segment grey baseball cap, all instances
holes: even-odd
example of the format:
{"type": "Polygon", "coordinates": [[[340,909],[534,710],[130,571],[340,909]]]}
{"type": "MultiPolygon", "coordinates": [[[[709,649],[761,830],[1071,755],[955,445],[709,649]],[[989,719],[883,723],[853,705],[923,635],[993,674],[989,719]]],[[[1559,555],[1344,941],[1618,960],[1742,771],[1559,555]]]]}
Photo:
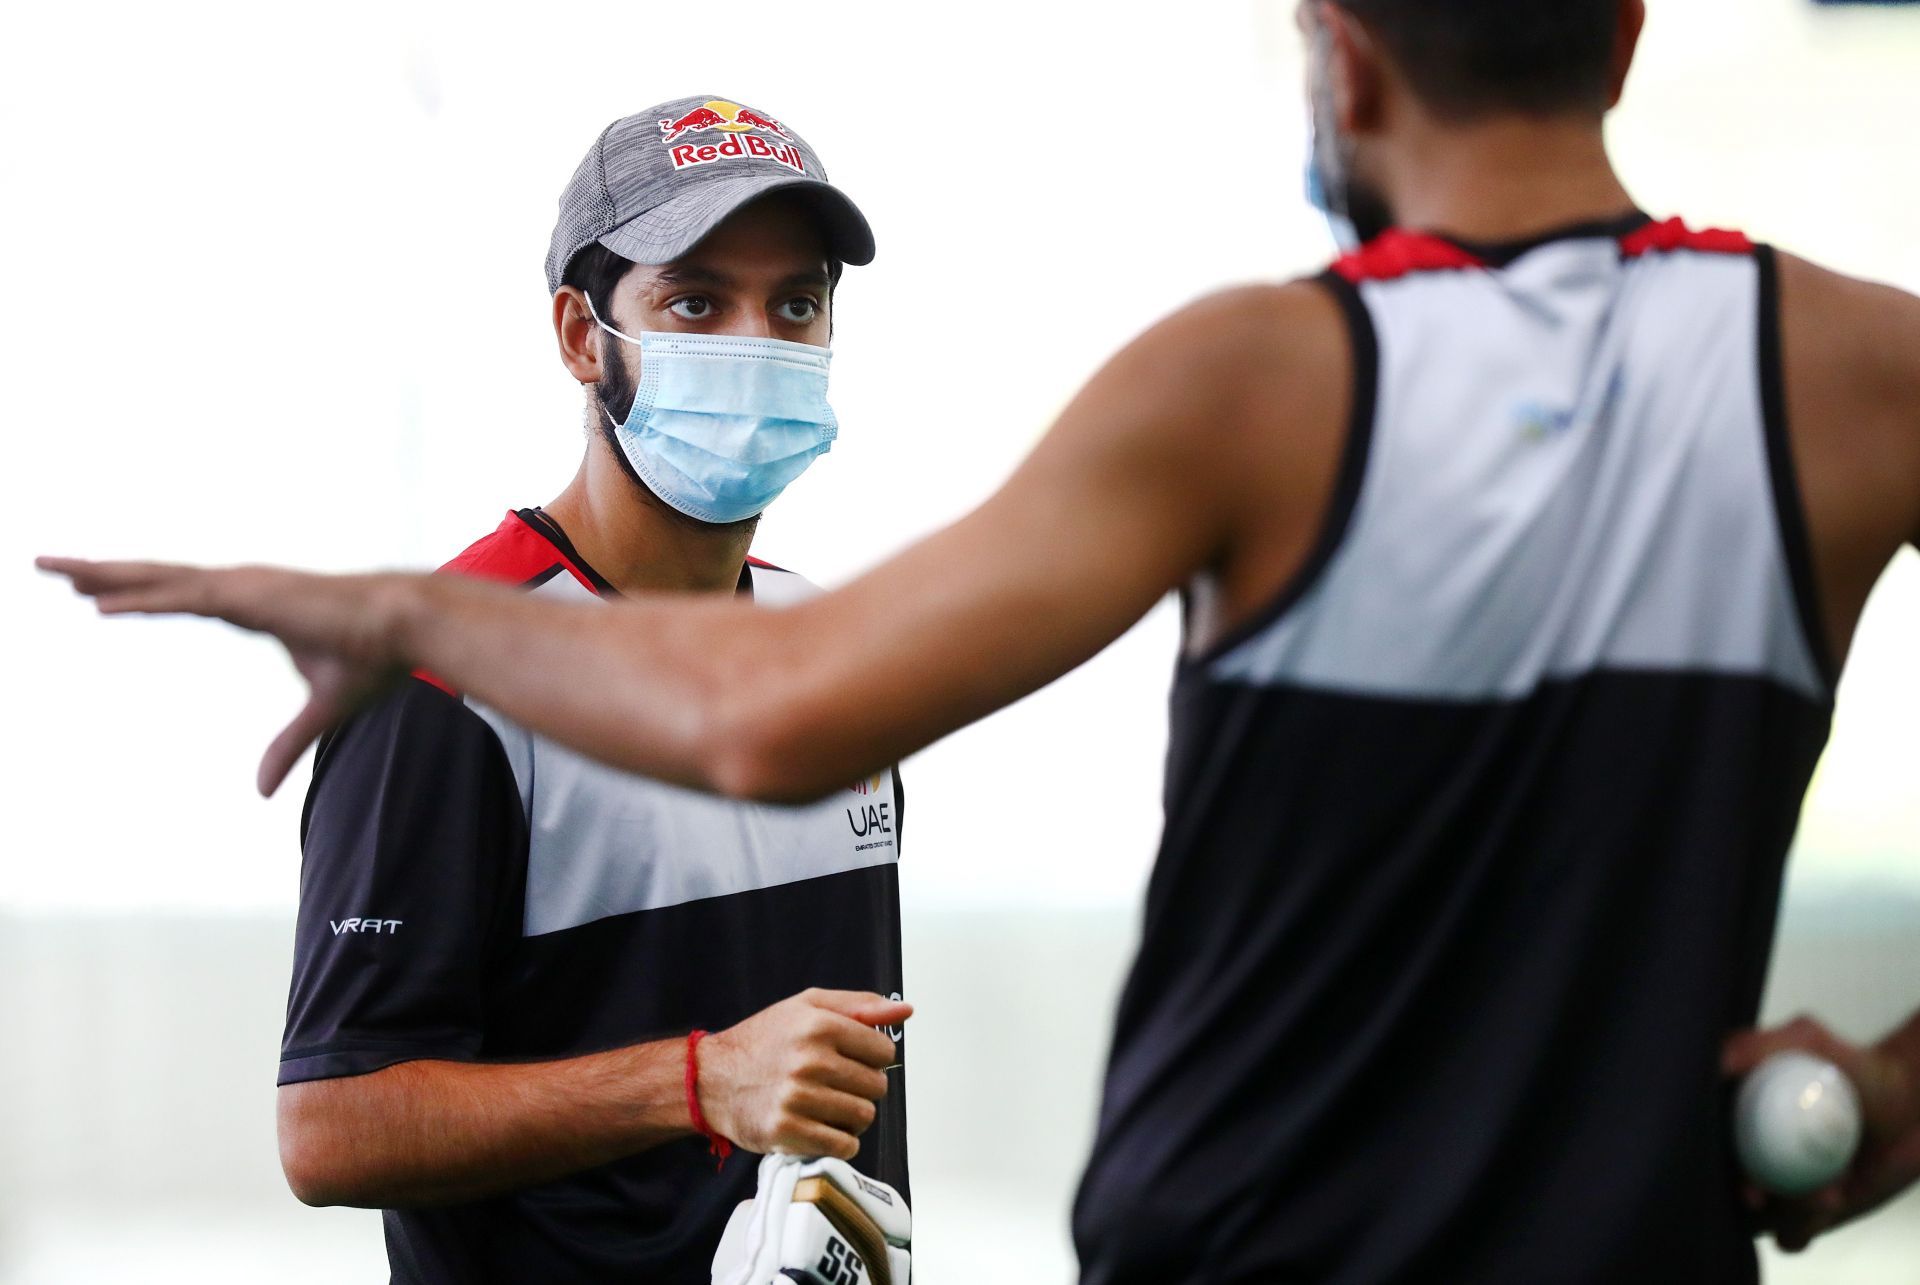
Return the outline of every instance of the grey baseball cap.
{"type": "Polygon", "coordinates": [[[835,259],[858,266],[872,261],[875,246],[867,221],[851,200],[831,184],[815,152],[797,133],[776,118],[731,100],[693,96],[670,101],[612,123],[598,137],[563,192],[545,267],[549,291],[557,293],[570,260],[595,241],[639,264],[664,264],[682,256],[741,206],[769,192],[789,190],[804,194],[815,208],[835,259]]]}

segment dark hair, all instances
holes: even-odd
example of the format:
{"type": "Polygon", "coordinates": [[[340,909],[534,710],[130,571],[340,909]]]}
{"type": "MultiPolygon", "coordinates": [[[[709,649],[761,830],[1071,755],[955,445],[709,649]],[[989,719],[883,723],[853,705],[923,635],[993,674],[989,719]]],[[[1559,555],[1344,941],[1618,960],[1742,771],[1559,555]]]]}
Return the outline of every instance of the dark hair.
{"type": "Polygon", "coordinates": [[[1620,0],[1335,0],[1380,39],[1423,101],[1436,112],[1460,119],[1504,111],[1543,115],[1582,109],[1605,109],[1620,0]]]}
{"type": "Polygon", "coordinates": [[[599,317],[610,321],[613,293],[619,282],[635,263],[594,241],[577,252],[567,266],[561,284],[582,290],[590,300],[599,317]]]}

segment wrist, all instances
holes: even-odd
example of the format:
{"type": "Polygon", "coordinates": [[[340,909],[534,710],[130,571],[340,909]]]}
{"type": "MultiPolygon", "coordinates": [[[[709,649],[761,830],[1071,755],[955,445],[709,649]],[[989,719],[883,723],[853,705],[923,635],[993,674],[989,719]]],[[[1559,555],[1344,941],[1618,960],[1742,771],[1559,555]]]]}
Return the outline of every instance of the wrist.
{"type": "Polygon", "coordinates": [[[1882,1091],[1892,1107],[1892,1121],[1896,1136],[1910,1140],[1920,1140],[1920,1021],[1916,1021],[1889,1036],[1873,1049],[1884,1081],[1882,1091]]]}
{"type": "Polygon", "coordinates": [[[706,1108],[713,1099],[711,1092],[714,1081],[710,1066],[703,1065],[701,1054],[706,1052],[711,1033],[695,1029],[686,1039],[686,1060],[684,1081],[686,1108],[692,1130],[708,1140],[710,1152],[723,1164],[733,1149],[732,1141],[725,1130],[714,1123],[706,1108]]]}
{"type": "Polygon", "coordinates": [[[415,664],[421,622],[428,616],[428,598],[432,588],[432,577],[395,574],[383,576],[374,597],[372,648],[375,654],[368,659],[382,666],[407,666],[415,664]]]}

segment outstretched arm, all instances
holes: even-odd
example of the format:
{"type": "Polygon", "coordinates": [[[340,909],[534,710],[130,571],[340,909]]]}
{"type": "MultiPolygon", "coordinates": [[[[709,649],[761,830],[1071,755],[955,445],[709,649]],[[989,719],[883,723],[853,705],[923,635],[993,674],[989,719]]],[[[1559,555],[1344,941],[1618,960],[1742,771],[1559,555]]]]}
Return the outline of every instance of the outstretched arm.
{"type": "Polygon", "coordinates": [[[315,699],[263,762],[262,787],[275,785],[306,744],[388,674],[418,665],[532,728],[618,766],[736,796],[800,801],[876,769],[1030,692],[1080,664],[1120,634],[1170,589],[1225,558],[1249,513],[1276,502],[1251,492],[1255,458],[1271,460],[1303,387],[1345,389],[1338,310],[1317,286],[1239,290],[1204,301],[1165,321],[1122,352],[1092,381],[1008,484],[978,510],[841,590],[791,610],[769,612],[734,603],[658,599],[576,609],[449,577],[313,577],[256,567],[222,571],[48,560],[109,612],[197,612],[279,635],[314,685],[315,699]]]}

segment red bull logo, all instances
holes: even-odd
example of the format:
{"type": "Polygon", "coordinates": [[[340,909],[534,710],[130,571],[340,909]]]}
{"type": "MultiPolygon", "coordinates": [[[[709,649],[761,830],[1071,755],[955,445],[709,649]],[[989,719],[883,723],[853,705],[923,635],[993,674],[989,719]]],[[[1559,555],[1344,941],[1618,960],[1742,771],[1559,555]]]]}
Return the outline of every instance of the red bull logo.
{"type": "Polygon", "coordinates": [[[715,99],[691,110],[678,118],[659,121],[663,143],[668,149],[675,170],[730,159],[769,159],[799,173],[806,173],[804,161],[791,135],[779,121],[741,105],[715,99]],[[721,135],[717,142],[679,142],[684,136],[712,133],[721,135]]]}

